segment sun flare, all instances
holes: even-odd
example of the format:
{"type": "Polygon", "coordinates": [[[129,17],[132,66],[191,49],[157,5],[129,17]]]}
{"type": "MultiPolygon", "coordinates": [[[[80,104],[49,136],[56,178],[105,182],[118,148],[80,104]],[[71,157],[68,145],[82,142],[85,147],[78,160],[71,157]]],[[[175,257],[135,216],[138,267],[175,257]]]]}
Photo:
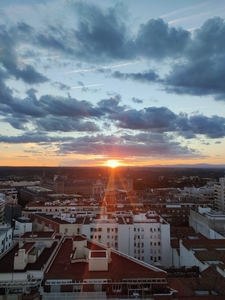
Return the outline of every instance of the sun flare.
{"type": "Polygon", "coordinates": [[[117,160],[107,160],[106,165],[107,166],[111,168],[115,168],[121,165],[119,161],[117,160]]]}

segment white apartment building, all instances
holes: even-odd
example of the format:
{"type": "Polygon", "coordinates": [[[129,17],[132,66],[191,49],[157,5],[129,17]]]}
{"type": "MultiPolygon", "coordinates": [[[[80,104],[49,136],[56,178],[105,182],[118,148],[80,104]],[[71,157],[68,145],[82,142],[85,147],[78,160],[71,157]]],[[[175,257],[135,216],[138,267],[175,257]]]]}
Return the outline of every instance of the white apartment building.
{"type": "Polygon", "coordinates": [[[170,224],[154,212],[150,212],[134,214],[132,212],[124,211],[109,213],[105,213],[100,214],[88,211],[78,211],[80,212],[58,214],[52,213],[41,213],[37,212],[30,214],[30,217],[33,222],[34,231],[39,230],[43,231],[52,230],[68,236],[79,235],[85,235],[87,238],[106,246],[110,247],[144,262],[157,266],[170,267],[172,262],[170,239],[170,224]]]}
{"type": "Polygon", "coordinates": [[[0,194],[0,224],[4,222],[5,218],[5,203],[6,205],[5,198],[5,194],[1,193],[0,194]]]}
{"type": "Polygon", "coordinates": [[[0,255],[6,251],[11,247],[12,243],[13,229],[6,224],[2,224],[1,226],[0,224],[0,255]]]}
{"type": "Polygon", "coordinates": [[[29,218],[22,216],[15,219],[15,226],[13,234],[15,238],[15,236],[18,236],[25,233],[26,232],[32,232],[32,222],[29,218]]]}
{"type": "Polygon", "coordinates": [[[115,249],[147,263],[165,267],[171,267],[170,225],[162,218],[154,212],[133,214],[129,212],[116,212],[111,215],[105,214],[98,218],[90,218],[83,223],[82,228],[82,234],[93,240],[115,249]]]}
{"type": "Polygon", "coordinates": [[[214,190],[215,204],[215,208],[219,211],[224,211],[225,209],[225,177],[221,177],[218,183],[214,185],[214,190]]]}
{"type": "Polygon", "coordinates": [[[209,239],[224,239],[225,237],[225,213],[216,211],[211,209],[210,207],[202,207],[198,206],[198,211],[190,210],[189,222],[189,226],[193,227],[196,232],[200,233],[204,236],[209,239]]]}

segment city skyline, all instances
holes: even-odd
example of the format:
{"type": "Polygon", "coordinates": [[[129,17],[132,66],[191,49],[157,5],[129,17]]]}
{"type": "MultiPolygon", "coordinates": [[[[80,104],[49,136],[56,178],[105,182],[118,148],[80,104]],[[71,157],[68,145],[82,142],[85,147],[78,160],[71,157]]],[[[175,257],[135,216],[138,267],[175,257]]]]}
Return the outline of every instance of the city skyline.
{"type": "Polygon", "coordinates": [[[22,1],[11,0],[1,4],[0,43],[0,149],[1,153],[0,166],[104,166],[133,165],[214,164],[219,165],[225,163],[225,89],[224,85],[225,71],[224,65],[225,7],[224,1],[192,0],[188,1],[133,1],[66,1],[62,0],[22,1]]]}

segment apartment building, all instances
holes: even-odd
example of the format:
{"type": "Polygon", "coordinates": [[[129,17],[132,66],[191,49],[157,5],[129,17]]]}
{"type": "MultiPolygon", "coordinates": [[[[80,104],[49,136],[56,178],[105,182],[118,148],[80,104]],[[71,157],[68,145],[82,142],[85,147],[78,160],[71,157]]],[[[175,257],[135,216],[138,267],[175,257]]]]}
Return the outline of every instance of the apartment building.
{"type": "Polygon", "coordinates": [[[191,210],[190,213],[189,222],[189,226],[193,227],[196,232],[200,233],[209,239],[224,239],[225,237],[225,213],[211,209],[210,207],[205,207],[199,206],[197,211],[191,210]]]}
{"type": "Polygon", "coordinates": [[[25,234],[14,243],[10,249],[0,256],[0,284],[2,299],[18,299],[35,300],[42,299],[40,294],[41,290],[41,284],[44,277],[44,273],[59,245],[62,237],[51,232],[39,233],[34,233],[30,232],[25,234]]]}
{"type": "Polygon", "coordinates": [[[1,224],[0,227],[0,256],[12,246],[13,233],[13,229],[9,226],[6,224],[1,224]]]}
{"type": "Polygon", "coordinates": [[[0,193],[0,224],[4,222],[5,220],[5,206],[6,202],[5,199],[5,195],[2,193],[0,193]]]}
{"type": "Polygon", "coordinates": [[[92,240],[131,256],[147,263],[166,267],[171,266],[170,228],[170,226],[164,219],[153,212],[148,211],[144,213],[138,213],[134,214],[130,212],[124,211],[111,213],[97,214],[93,212],[80,211],[75,213],[52,214],[48,213],[34,213],[30,214],[30,218],[34,221],[34,230],[52,230],[69,236],[81,234],[92,240]]]}
{"type": "Polygon", "coordinates": [[[215,205],[215,209],[219,211],[224,211],[225,209],[225,177],[221,177],[218,183],[214,185],[214,189],[215,205]]]}

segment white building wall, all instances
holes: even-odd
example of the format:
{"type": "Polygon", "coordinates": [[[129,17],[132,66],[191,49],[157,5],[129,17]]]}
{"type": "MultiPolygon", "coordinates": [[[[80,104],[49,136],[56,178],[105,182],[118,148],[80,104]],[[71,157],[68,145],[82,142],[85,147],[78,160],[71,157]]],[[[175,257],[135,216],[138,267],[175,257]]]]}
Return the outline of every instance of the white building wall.
{"type": "Polygon", "coordinates": [[[17,221],[16,219],[15,224],[15,228],[13,233],[15,237],[16,236],[26,233],[24,232],[32,232],[32,223],[28,218],[22,217],[17,221]],[[22,221],[25,221],[26,218],[27,222],[23,222],[22,221]],[[21,222],[20,221],[21,219],[21,222]]]}
{"type": "Polygon", "coordinates": [[[6,225],[1,225],[0,228],[0,255],[6,251],[10,248],[12,244],[12,240],[13,230],[11,227],[7,227],[6,225]]]}
{"type": "Polygon", "coordinates": [[[5,195],[2,193],[0,193],[0,224],[4,222],[5,220],[5,206],[6,202],[5,199],[5,195]]]}
{"type": "Polygon", "coordinates": [[[219,211],[224,211],[225,209],[225,177],[221,177],[219,180],[219,183],[214,185],[214,189],[215,203],[216,206],[219,211]]]}
{"type": "Polygon", "coordinates": [[[177,249],[172,249],[172,263],[171,265],[176,268],[180,268],[180,257],[177,249]]]}
{"type": "Polygon", "coordinates": [[[195,257],[194,252],[193,250],[190,250],[184,247],[182,243],[182,240],[180,240],[180,265],[181,267],[184,266],[188,268],[190,267],[197,266],[199,267],[200,271],[201,272],[205,270],[209,265],[201,262],[195,257]]]}
{"type": "MultiPolygon", "coordinates": [[[[101,243],[109,247],[114,248],[121,252],[129,255],[140,260],[150,264],[159,264],[166,267],[170,267],[172,264],[172,255],[170,243],[170,224],[163,222],[151,222],[147,219],[133,219],[137,222],[125,223],[127,222],[121,223],[106,219],[104,220],[95,221],[95,223],[85,224],[82,225],[82,234],[86,235],[88,238],[101,243]]],[[[127,220],[125,216],[123,220],[127,220]]]]}
{"type": "Polygon", "coordinates": [[[170,267],[172,264],[172,252],[170,242],[170,225],[168,224],[161,224],[161,234],[162,252],[162,263],[164,267],[170,267]]]}

